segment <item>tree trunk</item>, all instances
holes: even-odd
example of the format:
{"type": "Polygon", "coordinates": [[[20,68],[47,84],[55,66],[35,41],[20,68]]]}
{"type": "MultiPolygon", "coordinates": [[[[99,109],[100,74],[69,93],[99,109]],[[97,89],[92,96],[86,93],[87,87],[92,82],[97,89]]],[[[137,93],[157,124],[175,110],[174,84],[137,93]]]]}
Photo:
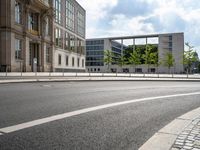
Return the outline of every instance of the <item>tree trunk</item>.
{"type": "Polygon", "coordinates": [[[157,74],[159,79],[159,74],[158,70],[159,68],[157,64],[157,74]]]}
{"type": "Polygon", "coordinates": [[[109,71],[110,65],[108,64],[107,71],[109,74],[109,71]]]}

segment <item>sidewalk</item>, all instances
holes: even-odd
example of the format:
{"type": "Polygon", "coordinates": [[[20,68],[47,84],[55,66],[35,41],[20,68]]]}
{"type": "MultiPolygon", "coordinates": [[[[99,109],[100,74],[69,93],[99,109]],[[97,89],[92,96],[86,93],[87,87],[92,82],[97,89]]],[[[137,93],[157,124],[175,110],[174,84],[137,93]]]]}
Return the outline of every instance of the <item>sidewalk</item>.
{"type": "Polygon", "coordinates": [[[156,133],[145,143],[141,146],[139,150],[200,150],[200,107],[187,113],[177,118],[156,133]]]}
{"type": "Polygon", "coordinates": [[[171,150],[183,150],[181,149],[190,150],[200,150],[200,115],[199,117],[195,119],[181,132],[175,141],[175,143],[173,145],[171,150]]]}

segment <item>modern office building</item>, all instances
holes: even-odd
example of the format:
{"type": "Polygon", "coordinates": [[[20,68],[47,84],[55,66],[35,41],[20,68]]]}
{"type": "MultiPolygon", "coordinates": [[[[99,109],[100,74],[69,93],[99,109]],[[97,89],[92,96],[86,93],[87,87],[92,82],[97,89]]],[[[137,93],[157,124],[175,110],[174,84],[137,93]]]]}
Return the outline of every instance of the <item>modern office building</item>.
{"type": "Polygon", "coordinates": [[[26,72],[37,71],[41,72],[50,71],[85,71],[85,10],[78,4],[76,0],[0,0],[0,71],[22,71],[26,72]]]}
{"type": "MultiPolygon", "coordinates": [[[[125,45],[122,49],[122,44],[116,41],[111,41],[107,38],[103,38],[101,39],[88,39],[86,42],[86,65],[88,72],[105,72],[106,68],[105,64],[104,63],[104,50],[110,50],[112,51],[114,55],[113,59],[117,59],[117,57],[121,55],[122,51],[125,47],[125,45]]],[[[115,70],[117,69],[112,67],[111,70],[113,72],[117,71],[115,70]]],[[[115,65],[114,61],[112,64],[113,65],[115,65]]]]}
{"type": "Polygon", "coordinates": [[[149,71],[147,65],[141,64],[143,65],[139,65],[135,68],[130,65],[126,65],[122,68],[120,67],[116,64],[112,64],[109,71],[107,68],[107,66],[104,62],[104,51],[106,50],[110,50],[117,53],[122,55],[124,50],[128,47],[132,46],[134,51],[137,46],[142,46],[146,47],[147,44],[151,44],[151,40],[155,40],[156,38],[156,44],[154,41],[153,45],[157,47],[159,61],[163,60],[168,52],[172,53],[173,56],[175,60],[174,66],[172,67],[172,71],[175,73],[182,73],[184,72],[184,68],[182,63],[184,50],[184,33],[169,33],[165,34],[161,34],[141,35],[135,36],[117,37],[101,38],[91,39],[87,39],[86,42],[86,68],[88,72],[139,72],[143,73],[150,72],[154,73],[157,72],[164,73],[168,73],[168,68],[162,64],[157,68],[156,66],[152,65],[150,65],[149,71]],[[142,40],[146,41],[142,44],[137,44],[136,41],[138,40],[142,40]],[[125,44],[127,40],[129,40],[129,44],[125,44]]]}

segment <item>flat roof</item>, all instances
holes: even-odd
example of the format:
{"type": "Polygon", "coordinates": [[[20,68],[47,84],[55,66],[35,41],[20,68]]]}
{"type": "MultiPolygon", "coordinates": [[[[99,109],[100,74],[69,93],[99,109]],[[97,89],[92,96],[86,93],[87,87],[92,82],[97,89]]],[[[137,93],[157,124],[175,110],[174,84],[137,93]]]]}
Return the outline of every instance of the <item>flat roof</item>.
{"type": "Polygon", "coordinates": [[[114,40],[127,39],[142,38],[152,38],[159,37],[161,34],[162,36],[164,35],[168,36],[166,35],[179,34],[184,34],[184,32],[178,32],[176,33],[168,33],[154,34],[141,35],[127,36],[116,37],[112,37],[98,38],[90,38],[85,40],[101,40],[105,39],[114,40]]]}

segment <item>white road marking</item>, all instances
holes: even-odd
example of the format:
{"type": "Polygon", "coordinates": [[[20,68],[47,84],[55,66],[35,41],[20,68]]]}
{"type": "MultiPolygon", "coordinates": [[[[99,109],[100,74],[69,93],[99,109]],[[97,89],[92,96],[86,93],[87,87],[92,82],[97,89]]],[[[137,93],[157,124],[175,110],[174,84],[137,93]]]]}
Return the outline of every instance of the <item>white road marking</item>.
{"type": "Polygon", "coordinates": [[[120,102],[112,103],[98,106],[92,107],[87,108],[74,111],[65,113],[52,116],[44,118],[31,121],[23,123],[16,125],[11,126],[3,128],[0,129],[0,132],[7,133],[9,133],[17,131],[28,128],[43,124],[58,120],[74,116],[90,112],[103,109],[112,107],[122,105],[139,102],[146,101],[161,99],[168,98],[178,97],[187,96],[196,95],[200,95],[200,92],[196,92],[194,93],[179,94],[171,95],[162,96],[152,97],[144,98],[131,100],[120,102]]]}

